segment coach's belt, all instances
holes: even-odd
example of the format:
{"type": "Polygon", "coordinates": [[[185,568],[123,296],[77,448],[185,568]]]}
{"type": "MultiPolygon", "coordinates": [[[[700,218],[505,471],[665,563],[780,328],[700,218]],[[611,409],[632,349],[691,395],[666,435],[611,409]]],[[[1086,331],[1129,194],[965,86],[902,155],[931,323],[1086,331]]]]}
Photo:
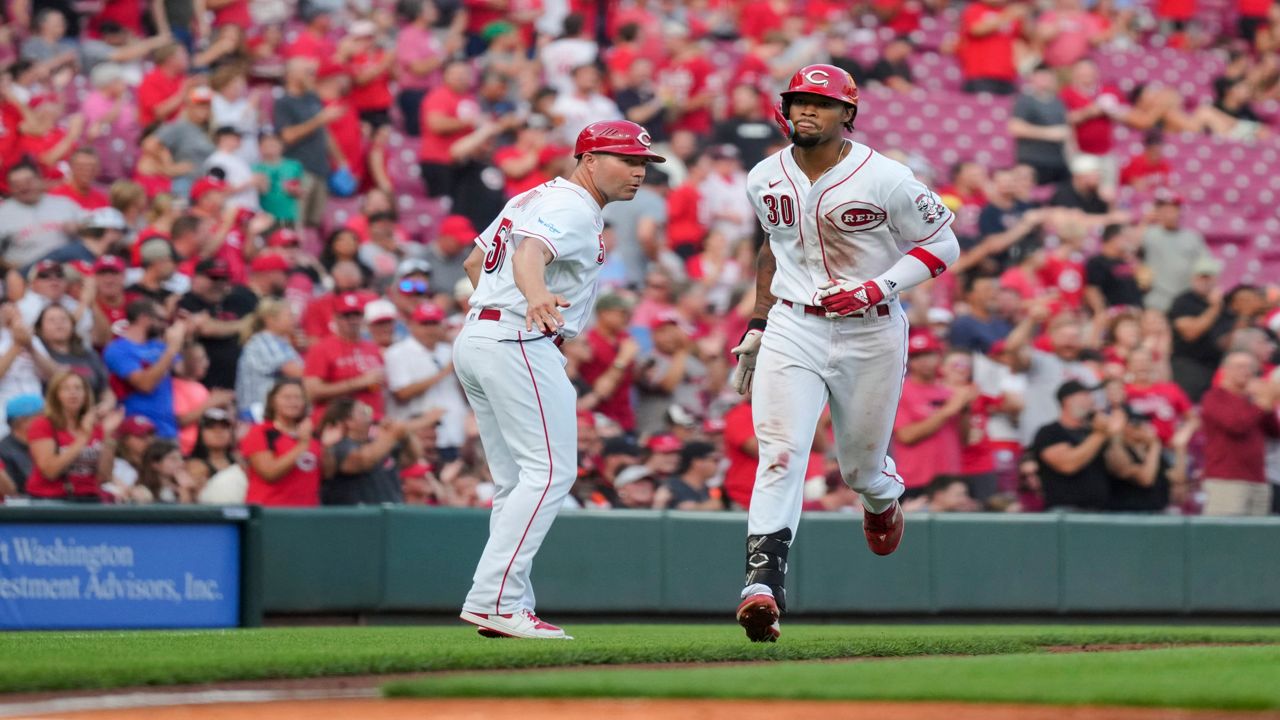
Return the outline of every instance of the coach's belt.
{"type": "MultiPolygon", "coordinates": [[[[477,316],[477,320],[494,321],[500,321],[502,318],[502,311],[497,308],[481,308],[477,316]]],[[[553,343],[558,347],[562,345],[564,341],[563,336],[557,334],[553,335],[543,335],[552,339],[553,343]]]]}
{"type": "MultiPolygon", "coordinates": [[[[820,306],[804,305],[799,305],[803,310],[805,314],[826,317],[829,311],[820,306]]],[[[875,312],[878,317],[886,317],[890,315],[890,308],[886,305],[875,305],[875,312]]],[[[851,317],[860,318],[866,316],[866,310],[852,313],[844,317],[851,317]]],[[[796,307],[798,304],[785,299],[778,301],[789,307],[796,307]]]]}

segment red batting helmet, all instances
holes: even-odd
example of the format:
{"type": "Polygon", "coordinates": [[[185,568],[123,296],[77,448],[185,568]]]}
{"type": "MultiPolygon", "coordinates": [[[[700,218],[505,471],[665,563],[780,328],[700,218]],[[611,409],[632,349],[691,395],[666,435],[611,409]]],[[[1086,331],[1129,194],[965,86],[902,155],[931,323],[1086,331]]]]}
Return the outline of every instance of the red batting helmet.
{"type": "Polygon", "coordinates": [[[575,143],[574,156],[578,158],[585,153],[607,153],[621,155],[643,157],[655,162],[665,162],[665,158],[651,151],[651,138],[647,130],[640,125],[628,120],[593,122],[580,132],[575,143]]]}
{"type": "MultiPolygon", "coordinates": [[[[836,66],[827,64],[814,64],[803,67],[792,76],[787,89],[781,93],[782,99],[781,105],[775,107],[775,119],[785,135],[789,138],[794,130],[789,120],[789,108],[791,96],[803,93],[813,94],[833,99],[851,106],[856,118],[858,99],[858,91],[855,81],[848,72],[836,66]]],[[[852,131],[852,120],[845,126],[852,131]]]]}

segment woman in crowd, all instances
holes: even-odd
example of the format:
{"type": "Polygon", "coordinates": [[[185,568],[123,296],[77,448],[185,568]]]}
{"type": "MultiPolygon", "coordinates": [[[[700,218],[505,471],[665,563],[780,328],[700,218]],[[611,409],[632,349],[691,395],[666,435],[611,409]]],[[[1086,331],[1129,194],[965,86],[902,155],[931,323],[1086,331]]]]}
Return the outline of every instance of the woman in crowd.
{"type": "Polygon", "coordinates": [[[148,490],[158,503],[195,504],[202,483],[198,483],[187,471],[184,465],[182,453],[177,444],[167,440],[154,440],[143,453],[142,464],[139,475],[138,484],[148,490]]]}
{"type": "Polygon", "coordinates": [[[45,352],[53,362],[71,369],[86,378],[95,397],[100,398],[100,404],[106,407],[114,407],[115,397],[109,385],[109,375],[99,355],[86,349],[81,338],[75,333],[72,315],[62,305],[49,305],[38,315],[34,328],[35,335],[43,345],[45,352]]]}
{"type": "Polygon", "coordinates": [[[206,410],[199,424],[199,433],[194,447],[186,463],[186,471],[198,485],[202,485],[215,474],[240,463],[239,453],[236,447],[233,418],[227,411],[221,408],[211,408],[206,410]]]}
{"type": "Polygon", "coordinates": [[[321,265],[327,273],[332,274],[334,266],[341,261],[346,260],[355,263],[359,268],[361,272],[363,283],[367,284],[372,277],[372,270],[365,265],[359,258],[359,251],[361,240],[357,232],[349,228],[341,228],[331,233],[327,239],[319,257],[321,265]]]}
{"type": "Polygon", "coordinates": [[[319,440],[314,436],[309,403],[301,380],[285,379],[276,383],[267,396],[263,422],[252,427],[240,445],[248,463],[248,480],[247,503],[268,506],[315,506],[319,504],[322,450],[319,440]]]}
{"type": "Polygon", "coordinates": [[[268,298],[260,302],[254,314],[243,349],[239,357],[236,378],[236,402],[242,418],[261,418],[266,397],[274,382],[280,378],[301,378],[303,370],[303,360],[291,343],[296,327],[296,320],[289,304],[285,301],[268,298]]]}
{"type": "Polygon", "coordinates": [[[190,454],[195,445],[198,432],[198,424],[204,413],[211,408],[229,409],[235,398],[233,391],[221,388],[209,388],[203,384],[202,380],[208,371],[210,362],[206,349],[198,343],[191,343],[182,351],[182,362],[175,367],[173,382],[174,409],[179,425],[179,445],[184,454],[190,454]]]}
{"type": "Polygon", "coordinates": [[[74,371],[66,370],[59,373],[50,381],[45,400],[45,414],[33,422],[27,435],[33,462],[33,469],[26,488],[31,497],[91,503],[102,503],[103,495],[100,486],[110,480],[116,449],[115,433],[124,417],[121,410],[105,412],[93,407],[93,393],[87,381],[74,371]]]}

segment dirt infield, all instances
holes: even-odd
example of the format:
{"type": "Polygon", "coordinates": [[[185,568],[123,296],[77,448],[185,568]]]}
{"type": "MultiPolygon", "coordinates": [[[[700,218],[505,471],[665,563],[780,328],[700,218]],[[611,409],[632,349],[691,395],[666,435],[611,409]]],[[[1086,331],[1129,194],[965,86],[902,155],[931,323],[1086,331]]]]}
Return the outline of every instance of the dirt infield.
{"type": "Polygon", "coordinates": [[[1200,711],[1140,708],[1056,707],[994,704],[847,702],[784,702],[681,700],[408,700],[336,699],[330,700],[245,703],[61,713],[27,716],[47,720],[224,720],[250,718],[258,720],[417,720],[428,717],[432,720],[630,720],[740,720],[745,717],[767,716],[801,720],[931,720],[946,718],[950,720],[1279,720],[1280,713],[1200,711]]]}

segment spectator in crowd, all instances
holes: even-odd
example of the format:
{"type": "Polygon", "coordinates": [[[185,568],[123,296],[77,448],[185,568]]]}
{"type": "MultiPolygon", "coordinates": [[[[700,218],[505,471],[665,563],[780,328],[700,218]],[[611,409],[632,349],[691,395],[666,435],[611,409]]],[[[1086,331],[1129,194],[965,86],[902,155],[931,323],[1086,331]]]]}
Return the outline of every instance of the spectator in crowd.
{"type": "Polygon", "coordinates": [[[298,197],[300,203],[299,218],[303,225],[317,227],[323,223],[325,206],[328,200],[328,178],[332,169],[345,167],[345,160],[326,127],[343,116],[345,110],[338,106],[325,106],[315,92],[317,62],[303,57],[293,57],[286,65],[284,81],[284,94],[275,99],[274,120],[284,147],[283,156],[299,163],[304,170],[298,197]]]}
{"type": "Polygon", "coordinates": [[[91,266],[101,257],[119,248],[128,227],[123,215],[113,207],[103,207],[88,212],[84,222],[79,228],[74,242],[63,246],[43,259],[61,263],[77,261],[81,261],[91,266]]]}
{"type": "Polygon", "coordinates": [[[1107,414],[1098,413],[1092,389],[1075,380],[1069,380],[1059,386],[1055,394],[1061,409],[1058,419],[1037,429],[1033,440],[1029,445],[1038,462],[1046,509],[1092,510],[1097,511],[1105,509],[1109,501],[1109,466],[1115,467],[1115,458],[1127,459],[1122,439],[1127,419],[1123,409],[1117,409],[1107,414]]]}
{"type": "Polygon", "coordinates": [[[234,419],[226,409],[221,407],[210,407],[204,411],[199,422],[197,438],[193,449],[187,456],[186,471],[196,485],[202,487],[215,475],[229,468],[240,465],[241,461],[236,444],[234,419]]]}
{"type": "Polygon", "coordinates": [[[656,261],[665,249],[664,229],[667,223],[667,207],[665,193],[669,190],[668,177],[664,172],[655,169],[651,164],[646,170],[644,181],[633,200],[626,203],[611,203],[604,208],[602,215],[614,234],[614,245],[606,255],[606,263],[619,262],[625,269],[624,276],[629,287],[638,288],[644,285],[646,274],[652,262],[656,261]]]}
{"type": "Polygon", "coordinates": [[[236,403],[242,418],[260,419],[265,406],[265,399],[275,381],[284,378],[300,379],[303,374],[303,360],[290,342],[296,331],[294,314],[287,302],[274,299],[264,299],[258,304],[249,327],[241,336],[245,343],[238,357],[235,376],[236,403]]]}
{"type": "Polygon", "coordinates": [[[1188,448],[1192,435],[1198,428],[1198,423],[1186,423],[1172,439],[1171,452],[1167,452],[1150,417],[1139,412],[1130,406],[1125,406],[1127,421],[1122,437],[1124,453],[1118,454],[1115,468],[1109,468],[1110,481],[1108,509],[1113,511],[1159,513],[1172,506],[1179,507],[1185,502],[1188,474],[1188,448]]]}
{"type": "Polygon", "coordinates": [[[372,408],[349,397],[335,399],[326,410],[322,423],[322,435],[324,479],[321,488],[321,504],[327,505],[403,503],[403,490],[400,478],[401,463],[412,464],[418,455],[413,448],[411,424],[385,418],[375,434],[370,433],[374,425],[372,408]]]}
{"type": "Polygon", "coordinates": [[[190,90],[195,87],[195,78],[188,77],[189,57],[187,49],[176,43],[171,43],[155,50],[153,54],[154,69],[143,78],[136,92],[139,124],[144,127],[169,121],[178,115],[190,90]]]}
{"type": "Polygon", "coordinates": [[[109,199],[106,193],[94,186],[101,166],[97,153],[90,147],[81,146],[70,153],[68,160],[70,172],[65,181],[49,189],[47,194],[69,198],[87,212],[109,206],[109,199]]]}
{"type": "Polygon", "coordinates": [[[554,114],[564,119],[559,128],[559,141],[565,145],[571,145],[584,127],[593,122],[624,119],[616,103],[601,92],[602,86],[601,72],[597,66],[589,63],[578,66],[572,70],[572,85],[559,93],[553,107],[554,114]]]}
{"type": "Polygon", "coordinates": [[[441,222],[435,240],[425,248],[422,259],[426,261],[430,269],[430,280],[436,292],[451,290],[466,275],[463,264],[473,245],[477,232],[469,219],[461,215],[448,215],[441,222]]]}
{"type": "Polygon", "coordinates": [[[305,169],[298,160],[284,156],[284,144],[279,135],[271,133],[262,136],[259,144],[260,160],[251,167],[252,172],[265,179],[264,185],[260,187],[259,206],[283,225],[293,225],[299,221],[299,200],[303,191],[302,183],[305,176],[305,169]]]}
{"type": "Polygon", "coordinates": [[[372,20],[358,20],[351,25],[347,41],[350,45],[351,54],[348,62],[353,82],[349,97],[360,116],[360,121],[375,129],[390,122],[390,108],[393,102],[390,86],[392,70],[396,60],[396,54],[379,47],[376,42],[378,27],[372,20]]]}
{"type": "Polygon", "coordinates": [[[776,142],[776,128],[763,114],[767,104],[759,89],[751,85],[736,85],[731,92],[729,117],[716,123],[713,142],[717,144],[731,144],[739,150],[743,167],[752,168],[767,156],[769,150],[776,142]]]}
{"type": "Polygon", "coordinates": [[[1173,168],[1165,154],[1163,132],[1157,128],[1144,133],[1143,150],[1129,159],[1121,169],[1119,179],[1121,184],[1143,190],[1164,186],[1168,184],[1173,168]]]}
{"type": "Polygon", "coordinates": [[[1221,384],[1205,391],[1201,405],[1201,415],[1206,436],[1204,478],[1205,503],[1204,515],[1265,515],[1270,513],[1272,488],[1265,475],[1265,445],[1267,438],[1280,437],[1280,424],[1277,419],[1277,386],[1260,377],[1257,360],[1246,352],[1232,352],[1222,362],[1221,384]]]}
{"type": "Polygon", "coordinates": [[[176,443],[166,440],[154,440],[143,453],[137,486],[147,490],[155,502],[169,504],[196,504],[201,487],[186,470],[182,452],[176,443]]]}
{"type": "Polygon", "coordinates": [[[42,390],[42,378],[51,377],[57,370],[47,355],[36,348],[33,334],[12,304],[0,305],[0,402],[5,402],[14,397],[26,394],[40,394],[42,390]]]}
{"type": "Polygon", "coordinates": [[[198,433],[198,424],[205,411],[214,407],[230,409],[234,400],[234,393],[228,389],[207,386],[205,381],[210,369],[210,360],[203,346],[193,342],[185,346],[180,360],[175,364],[173,374],[173,408],[179,428],[178,443],[183,452],[189,455],[195,444],[198,433]]]}
{"type": "Polygon", "coordinates": [[[474,78],[471,66],[465,61],[451,60],[444,65],[441,83],[424,97],[421,107],[422,137],[419,155],[422,179],[427,197],[450,197],[456,199],[457,188],[463,185],[463,174],[480,172],[479,164],[470,162],[459,163],[451,153],[452,147],[478,127],[482,119],[479,106],[473,93],[474,78]]]}
{"type": "Polygon", "coordinates": [[[1199,232],[1181,227],[1182,199],[1175,191],[1161,189],[1156,192],[1153,214],[1155,221],[1147,226],[1142,239],[1142,256],[1152,278],[1152,284],[1145,297],[1145,307],[1167,312],[1177,296],[1191,289],[1195,268],[1208,268],[1212,263],[1198,263],[1199,259],[1210,257],[1204,238],[1199,232]]]}
{"type": "Polygon", "coordinates": [[[635,381],[635,361],[639,354],[639,345],[627,331],[631,313],[630,301],[620,295],[606,294],[597,301],[595,326],[586,332],[584,340],[589,355],[579,368],[581,378],[591,389],[579,398],[579,408],[598,412],[618,424],[624,433],[633,433],[637,427],[632,398],[635,381]]]}
{"type": "Polygon", "coordinates": [[[188,332],[187,322],[181,321],[170,323],[160,312],[153,301],[143,298],[130,303],[127,309],[128,324],[104,350],[104,361],[111,374],[126,411],[131,415],[142,415],[155,424],[157,436],[166,439],[176,438],[178,430],[177,418],[174,410],[173,369],[188,332]]]}
{"type": "Polygon", "coordinates": [[[1051,10],[1041,13],[1035,28],[1037,39],[1043,46],[1042,53],[1045,63],[1054,68],[1074,67],[1087,56],[1092,47],[1107,40],[1106,21],[1098,15],[1085,10],[1079,0],[1056,0],[1051,10]]]}
{"type": "Polygon", "coordinates": [[[197,86],[189,91],[187,101],[181,114],[176,118],[162,125],[156,132],[156,138],[166,147],[174,161],[190,168],[185,175],[173,178],[172,191],[179,196],[186,196],[202,173],[205,163],[217,150],[210,136],[209,120],[211,115],[210,108],[212,93],[207,87],[197,86]]]}
{"type": "Polygon", "coordinates": [[[927,512],[932,513],[955,512],[974,512],[982,509],[980,503],[969,495],[969,487],[963,478],[955,475],[937,475],[925,489],[924,493],[902,504],[905,512],[927,512]]]}
{"type": "Polygon", "coordinates": [[[907,486],[906,495],[919,494],[931,483],[935,475],[954,475],[960,472],[963,430],[966,422],[963,416],[976,398],[977,392],[970,388],[952,388],[939,381],[943,345],[928,332],[913,334],[908,343],[907,373],[894,425],[892,455],[907,486]]]}
{"type": "Polygon", "coordinates": [[[616,501],[612,507],[619,509],[632,509],[647,510],[656,508],[655,501],[657,493],[657,484],[651,469],[643,465],[632,465],[621,470],[613,480],[613,486],[616,492],[616,501]]]}
{"type": "Polygon", "coordinates": [[[322,446],[314,435],[306,391],[301,381],[291,378],[278,381],[269,392],[265,402],[263,422],[253,426],[241,442],[240,447],[247,461],[248,491],[246,497],[247,503],[265,506],[317,506],[320,500],[322,446]]]}
{"type": "Polygon", "coordinates": [[[914,88],[913,77],[909,61],[913,48],[910,40],[904,36],[895,36],[884,48],[879,58],[866,75],[866,79],[883,84],[897,92],[909,92],[914,88]]]}
{"type": "MultiPolygon", "coordinates": [[[[1128,109],[1124,104],[1121,90],[1101,83],[1097,66],[1092,59],[1080,59],[1072,65],[1068,84],[1061,90],[1061,98],[1067,110],[1067,121],[1073,130],[1076,152],[1095,156],[1102,165],[1103,186],[1114,189],[1118,177],[1116,159],[1112,156],[1115,121],[1124,119],[1128,109]]],[[[1079,2],[1079,0],[1061,0],[1067,2],[1079,2]]]]}
{"type": "Polygon", "coordinates": [[[698,345],[691,336],[691,330],[684,321],[673,309],[659,315],[652,323],[653,354],[640,366],[635,385],[639,391],[639,401],[636,408],[636,427],[640,433],[650,433],[664,429],[666,411],[673,404],[689,407],[702,407],[702,391],[710,385],[709,369],[698,345]]]}
{"type": "Polygon", "coordinates": [[[224,202],[228,205],[256,213],[260,208],[259,193],[263,186],[262,180],[253,174],[250,163],[243,158],[240,153],[243,143],[241,130],[233,126],[219,126],[213,133],[214,150],[204,161],[201,166],[204,174],[220,175],[226,186],[225,191],[227,195],[224,202]]]}
{"type": "Polygon", "coordinates": [[[1112,223],[1104,228],[1099,252],[1087,260],[1085,266],[1085,296],[1086,304],[1095,316],[1107,314],[1108,308],[1125,307],[1142,308],[1143,296],[1138,280],[1138,262],[1136,256],[1136,234],[1130,226],[1112,223]]]}
{"type": "Polygon", "coordinates": [[[92,392],[86,380],[72,371],[63,371],[51,379],[45,398],[45,413],[31,423],[26,432],[34,468],[27,482],[26,491],[31,497],[90,503],[103,502],[101,485],[111,479],[116,445],[114,434],[123,419],[123,413],[118,410],[106,412],[95,406],[92,392]]]}
{"type": "Polygon", "coordinates": [[[1067,121],[1067,109],[1058,95],[1057,80],[1053,70],[1042,64],[1033,71],[1023,91],[1015,101],[1007,129],[1015,140],[1015,152],[1018,162],[1031,166],[1035,171],[1036,184],[1055,184],[1071,178],[1066,159],[1065,146],[1072,133],[1067,121]]]}
{"type": "Polygon", "coordinates": [[[44,191],[44,182],[38,169],[30,162],[21,161],[8,168],[6,175],[9,191],[9,198],[0,203],[0,259],[11,268],[23,268],[34,263],[68,243],[78,224],[84,218],[84,211],[73,201],[64,197],[51,195],[44,191]]]}
{"type": "Polygon", "coordinates": [[[88,340],[92,327],[92,316],[87,307],[68,294],[67,280],[63,265],[54,260],[43,260],[34,264],[29,273],[29,284],[25,293],[16,305],[24,323],[29,326],[33,326],[44,309],[52,305],[60,306],[69,312],[73,318],[75,332],[83,338],[88,340]]]}
{"type": "Polygon", "coordinates": [[[392,345],[396,342],[398,319],[398,313],[395,305],[389,300],[379,298],[368,303],[364,310],[364,320],[369,340],[384,353],[392,345]]]}
{"type": "MultiPolygon", "coordinates": [[[[302,332],[308,343],[320,340],[331,335],[336,313],[342,298],[349,294],[364,298],[364,274],[359,263],[353,260],[342,260],[334,263],[329,269],[330,275],[333,282],[333,290],[316,298],[303,309],[300,320],[302,332]]],[[[350,239],[352,247],[358,247],[353,234],[349,231],[341,231],[334,236],[350,239]]]]}
{"type": "Polygon", "coordinates": [[[1062,314],[1050,320],[1050,298],[1045,297],[1030,303],[1026,316],[1007,337],[1005,350],[1015,355],[1014,368],[1025,373],[1027,377],[1027,387],[1019,423],[1023,445],[1030,444],[1039,428],[1051,422],[1059,413],[1055,403],[1060,404],[1060,399],[1055,398],[1055,390],[1071,379],[1090,387],[1098,383],[1096,372],[1082,358],[1084,336],[1080,322],[1071,314],[1062,314]],[[1047,335],[1051,349],[1047,351],[1030,345],[1035,327],[1047,321],[1048,325],[1047,335]]]}
{"type": "Polygon", "coordinates": [[[966,277],[965,312],[960,313],[951,324],[948,340],[952,347],[986,354],[994,343],[1005,338],[1013,328],[1008,318],[999,313],[998,279],[973,273],[966,277]]]}
{"type": "Polygon", "coordinates": [[[248,166],[259,160],[258,137],[260,132],[259,109],[262,104],[262,89],[249,90],[245,68],[239,62],[220,65],[210,76],[209,83],[213,93],[211,101],[211,125],[216,128],[231,128],[237,130],[240,143],[233,153],[248,166]]]}
{"type": "Polygon", "coordinates": [[[1075,224],[1100,225],[1117,222],[1124,222],[1128,216],[1122,211],[1112,211],[1110,200],[1103,196],[1109,194],[1101,188],[1102,176],[1102,165],[1096,156],[1080,154],[1074,157],[1070,164],[1070,178],[1059,183],[1048,203],[1052,207],[1080,211],[1069,221],[1075,224]]]}
{"type": "Polygon", "coordinates": [[[120,138],[131,144],[137,144],[142,127],[138,119],[138,108],[133,97],[122,66],[111,62],[104,62],[94,66],[90,74],[90,83],[93,88],[85,97],[80,109],[85,119],[85,138],[94,142],[107,138],[120,138]]]}
{"type": "Polygon", "coordinates": [[[380,420],[384,412],[383,391],[385,373],[381,351],[376,345],[361,338],[365,300],[355,293],[347,293],[338,300],[333,322],[334,334],[319,340],[310,347],[305,356],[303,380],[306,386],[308,396],[315,404],[315,418],[321,417],[329,401],[339,397],[349,396],[365,403],[373,409],[375,420],[380,420]]]}
{"type": "Polygon", "coordinates": [[[710,443],[697,441],[686,444],[680,451],[678,473],[671,477],[657,490],[654,500],[654,507],[687,511],[712,511],[725,509],[720,486],[712,487],[710,483],[718,474],[718,466],[721,455],[718,449],[710,443]]]}
{"type": "MultiPolygon", "coordinates": [[[[1238,325],[1236,315],[1222,290],[1215,285],[1223,264],[1211,256],[1205,256],[1193,262],[1191,288],[1174,298],[1167,314],[1174,331],[1171,362],[1173,379],[1193,402],[1197,402],[1209,387],[1211,380],[1221,361],[1229,335],[1238,325]]],[[[1256,292],[1251,292],[1241,298],[1241,302],[1256,300],[1256,292]]]]}
{"type": "Polygon", "coordinates": [[[125,289],[126,298],[145,298],[157,304],[157,311],[166,319],[176,311],[180,296],[168,288],[169,283],[176,273],[175,255],[172,245],[161,237],[154,237],[141,243],[138,252],[139,260],[143,273],[136,282],[125,289]]]}
{"type": "Polygon", "coordinates": [[[1021,3],[998,0],[984,0],[967,5],[960,19],[961,40],[956,52],[960,64],[964,91],[970,93],[988,93],[1007,95],[1014,94],[1017,75],[1015,63],[1015,45],[1024,30],[1023,23],[1027,10],[1021,3]]]}
{"type": "Polygon", "coordinates": [[[459,50],[463,42],[461,28],[456,20],[465,17],[460,13],[456,14],[446,36],[441,39],[434,28],[440,14],[437,5],[430,0],[404,0],[397,4],[397,11],[407,24],[402,27],[396,37],[394,68],[399,89],[396,102],[404,122],[405,133],[413,138],[420,135],[420,113],[422,100],[432,88],[439,84],[441,68],[447,59],[459,50]]]}
{"type": "Polygon", "coordinates": [[[145,450],[155,438],[155,425],[144,416],[125,416],[117,431],[118,446],[112,474],[112,481],[102,488],[107,494],[119,500],[129,500],[136,497],[141,501],[150,501],[149,496],[137,486],[138,473],[142,465],[142,457],[145,450]]]}
{"type": "Polygon", "coordinates": [[[545,44],[540,51],[540,59],[544,67],[547,84],[562,95],[572,92],[577,68],[596,63],[600,48],[590,37],[581,14],[571,13],[564,18],[561,35],[545,44]]]}
{"type": "Polygon", "coordinates": [[[703,185],[713,171],[712,162],[708,154],[699,153],[688,159],[689,172],[683,184],[673,189],[667,196],[667,239],[669,247],[682,260],[686,260],[701,251],[708,229],[709,212],[705,204],[703,185]]]}
{"type": "Polygon", "coordinates": [[[215,257],[198,262],[192,279],[191,290],[180,299],[177,305],[180,317],[191,317],[195,341],[202,345],[208,354],[210,366],[208,375],[203,378],[205,384],[213,388],[231,389],[235,387],[236,369],[241,350],[240,339],[258,302],[257,296],[243,285],[231,283],[229,267],[221,258],[215,257]]]}
{"type": "Polygon", "coordinates": [[[446,339],[443,311],[436,304],[428,302],[418,306],[411,315],[409,336],[389,348],[385,356],[388,388],[391,398],[387,416],[397,420],[408,421],[437,409],[442,413],[437,431],[437,445],[447,461],[455,458],[464,441],[464,427],[467,410],[460,386],[453,374],[452,345],[446,339]]]}
{"type": "Polygon", "coordinates": [[[1192,419],[1194,406],[1186,394],[1176,383],[1160,379],[1163,373],[1159,373],[1156,352],[1143,346],[1132,351],[1127,360],[1127,383],[1125,388],[1127,405],[1137,413],[1150,419],[1158,438],[1163,444],[1172,446],[1174,436],[1180,427],[1185,427],[1192,419]]]}
{"type": "Polygon", "coordinates": [[[551,122],[545,115],[531,115],[518,130],[513,144],[497,149],[493,155],[493,162],[506,178],[504,192],[508,199],[550,180],[555,175],[549,169],[563,153],[558,147],[549,144],[548,132],[551,128],[551,122]]]}
{"type": "Polygon", "coordinates": [[[44,399],[36,393],[11,397],[4,408],[10,432],[0,440],[0,465],[15,485],[15,494],[26,494],[26,486],[34,466],[31,454],[30,441],[30,430],[35,420],[44,416],[44,399]]]}
{"type": "Polygon", "coordinates": [[[37,316],[33,328],[33,333],[40,343],[40,351],[57,365],[71,370],[83,376],[89,383],[95,397],[99,398],[104,406],[115,406],[115,396],[109,385],[109,375],[99,355],[86,346],[82,338],[75,332],[73,315],[63,305],[49,305],[37,316]]]}

